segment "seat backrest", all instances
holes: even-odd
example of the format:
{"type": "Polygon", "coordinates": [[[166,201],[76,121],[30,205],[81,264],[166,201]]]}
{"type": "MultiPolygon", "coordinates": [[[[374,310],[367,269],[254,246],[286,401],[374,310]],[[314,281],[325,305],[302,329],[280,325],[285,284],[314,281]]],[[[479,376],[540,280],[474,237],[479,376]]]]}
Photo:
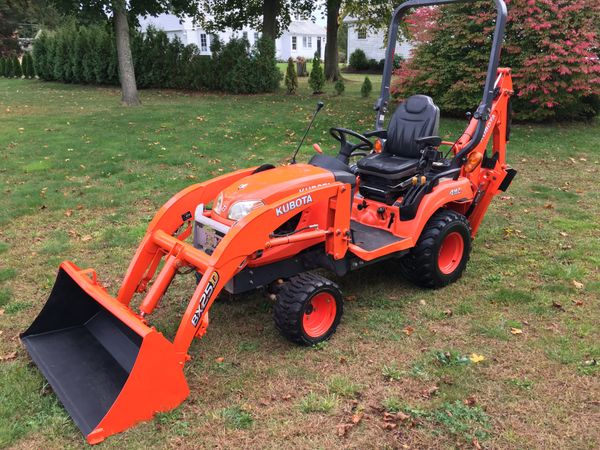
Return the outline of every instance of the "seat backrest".
{"type": "Polygon", "coordinates": [[[387,137],[383,151],[389,153],[407,158],[421,158],[420,149],[416,142],[416,139],[429,136],[437,136],[439,131],[439,126],[440,110],[429,96],[421,95],[414,95],[398,106],[391,118],[388,128],[387,137]]]}

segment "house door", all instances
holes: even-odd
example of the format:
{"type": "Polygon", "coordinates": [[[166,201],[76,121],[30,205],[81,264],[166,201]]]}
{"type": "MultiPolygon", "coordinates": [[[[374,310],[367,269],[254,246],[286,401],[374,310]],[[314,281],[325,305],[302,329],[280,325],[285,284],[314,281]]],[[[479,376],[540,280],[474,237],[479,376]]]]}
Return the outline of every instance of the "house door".
{"type": "Polygon", "coordinates": [[[319,55],[319,57],[322,57],[321,46],[321,37],[317,37],[317,51],[319,55]]]}

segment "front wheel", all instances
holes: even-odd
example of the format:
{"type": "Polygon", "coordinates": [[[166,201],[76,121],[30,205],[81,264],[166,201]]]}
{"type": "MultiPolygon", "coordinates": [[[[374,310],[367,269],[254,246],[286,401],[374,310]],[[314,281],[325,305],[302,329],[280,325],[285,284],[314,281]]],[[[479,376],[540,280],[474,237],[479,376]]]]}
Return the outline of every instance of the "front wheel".
{"type": "Polygon", "coordinates": [[[437,288],[445,286],[459,279],[464,271],[470,256],[472,239],[470,224],[465,216],[454,211],[444,209],[436,212],[427,223],[420,236],[416,246],[405,256],[400,260],[405,276],[414,283],[420,286],[428,288],[437,288]]]}
{"type": "Polygon", "coordinates": [[[283,336],[293,342],[301,345],[310,346],[317,344],[330,338],[335,331],[341,319],[343,312],[343,299],[339,287],[331,281],[319,275],[308,272],[293,277],[288,280],[277,294],[277,299],[274,309],[274,320],[276,326],[283,336]]]}

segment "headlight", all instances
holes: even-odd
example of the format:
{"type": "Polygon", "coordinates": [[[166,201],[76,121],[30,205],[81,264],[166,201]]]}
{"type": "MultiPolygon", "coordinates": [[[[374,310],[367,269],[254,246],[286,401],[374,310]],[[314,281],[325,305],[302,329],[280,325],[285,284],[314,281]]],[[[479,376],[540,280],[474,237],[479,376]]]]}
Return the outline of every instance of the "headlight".
{"type": "Polygon", "coordinates": [[[237,221],[243,218],[255,209],[265,205],[261,200],[249,200],[247,201],[240,201],[232,205],[229,210],[228,219],[237,221]]]}

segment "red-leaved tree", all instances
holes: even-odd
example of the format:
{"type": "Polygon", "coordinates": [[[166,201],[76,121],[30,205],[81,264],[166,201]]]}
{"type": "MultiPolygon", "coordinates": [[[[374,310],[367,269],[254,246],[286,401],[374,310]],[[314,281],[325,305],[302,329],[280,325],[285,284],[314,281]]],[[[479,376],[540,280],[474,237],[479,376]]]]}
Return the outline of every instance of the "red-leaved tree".
{"type": "MultiPolygon", "coordinates": [[[[512,67],[515,84],[515,117],[522,120],[574,120],[590,118],[600,113],[600,0],[506,0],[509,14],[501,66],[512,67]]],[[[397,79],[392,92],[401,98],[417,93],[430,94],[446,114],[460,115],[476,107],[481,97],[495,20],[494,3],[490,0],[468,4],[462,4],[426,9],[409,18],[416,44],[412,57],[396,72],[397,79]],[[423,32],[424,24],[432,26],[429,31],[423,32]]]]}

